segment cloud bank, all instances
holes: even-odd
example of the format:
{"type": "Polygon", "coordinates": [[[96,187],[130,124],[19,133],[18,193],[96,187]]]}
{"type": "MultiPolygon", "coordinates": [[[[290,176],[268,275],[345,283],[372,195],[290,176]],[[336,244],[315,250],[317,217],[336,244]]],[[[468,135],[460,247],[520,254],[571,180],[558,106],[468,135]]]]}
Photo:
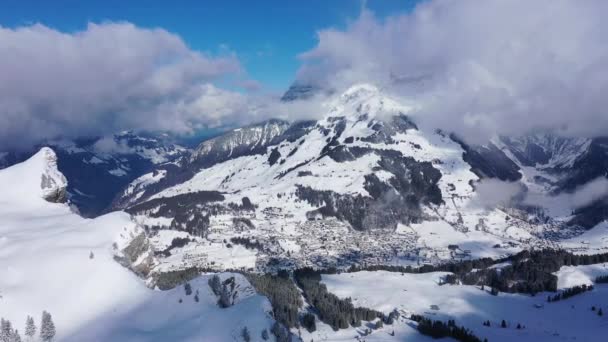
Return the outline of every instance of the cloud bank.
{"type": "Polygon", "coordinates": [[[39,24],[14,29],[0,28],[0,146],[7,148],[22,146],[58,136],[70,137],[112,133],[124,129],[157,130],[185,133],[207,125],[218,125],[239,120],[247,110],[248,102],[245,95],[216,87],[213,82],[230,77],[239,77],[244,73],[235,55],[211,56],[192,50],[177,36],[161,29],[143,29],[128,23],[89,24],[83,32],[63,33],[39,24]]]}
{"type": "Polygon", "coordinates": [[[575,210],[591,204],[599,200],[607,199],[608,193],[608,180],[604,177],[599,177],[578,187],[571,192],[553,195],[528,189],[519,181],[513,182],[507,182],[494,179],[483,179],[475,184],[476,194],[471,203],[472,207],[479,207],[488,209],[492,209],[501,206],[508,206],[517,203],[530,206],[538,206],[543,208],[552,216],[569,216],[575,210]]]}
{"type": "Polygon", "coordinates": [[[431,0],[418,5],[412,13],[380,20],[367,10],[344,30],[326,29],[318,32],[318,46],[300,56],[304,63],[297,76],[304,82],[340,88],[356,82],[373,82],[398,95],[417,100],[421,105],[418,117],[430,125],[456,132],[471,142],[482,143],[495,134],[518,135],[533,130],[549,130],[565,135],[590,137],[605,133],[608,128],[608,99],[605,95],[608,91],[608,22],[604,17],[608,10],[608,2],[601,0],[576,1],[566,0],[485,0],[431,0]]]}
{"type": "Polygon", "coordinates": [[[506,182],[495,179],[484,179],[475,184],[476,196],[470,204],[474,207],[479,207],[488,209],[492,209],[501,206],[508,206],[518,199],[524,193],[525,189],[520,182],[506,182]]]}

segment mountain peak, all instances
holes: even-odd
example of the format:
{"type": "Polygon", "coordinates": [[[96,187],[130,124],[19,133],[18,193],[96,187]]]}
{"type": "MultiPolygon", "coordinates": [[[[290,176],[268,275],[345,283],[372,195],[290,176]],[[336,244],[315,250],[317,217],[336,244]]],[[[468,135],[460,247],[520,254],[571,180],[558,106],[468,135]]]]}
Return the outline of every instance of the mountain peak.
{"type": "Polygon", "coordinates": [[[343,98],[347,98],[376,95],[380,93],[380,89],[373,84],[365,83],[360,83],[351,86],[340,96],[343,98]]]}
{"type": "Polygon", "coordinates": [[[330,109],[328,113],[328,117],[335,117],[339,116],[350,117],[354,119],[359,120],[361,116],[371,119],[375,118],[382,119],[392,118],[394,116],[409,113],[414,107],[401,100],[398,101],[383,93],[381,89],[372,84],[364,83],[360,83],[350,87],[340,95],[336,97],[328,103],[330,109]]]}
{"type": "Polygon", "coordinates": [[[67,182],[66,177],[57,169],[57,156],[51,148],[47,147],[43,147],[34,155],[27,160],[21,163],[0,171],[0,181],[6,197],[23,202],[31,202],[36,200],[33,197],[56,203],[65,202],[67,198],[66,194],[67,182]]]}

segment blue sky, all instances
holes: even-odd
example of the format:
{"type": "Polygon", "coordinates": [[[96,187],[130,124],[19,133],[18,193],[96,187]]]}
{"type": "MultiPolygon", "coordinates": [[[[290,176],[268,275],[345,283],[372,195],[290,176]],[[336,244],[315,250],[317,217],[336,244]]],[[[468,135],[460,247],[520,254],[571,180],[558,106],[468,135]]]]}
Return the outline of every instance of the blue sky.
{"type": "MultiPolygon", "coordinates": [[[[193,49],[221,54],[223,45],[236,53],[251,78],[260,82],[269,90],[282,91],[291,83],[299,66],[297,55],[314,47],[316,43],[316,31],[328,27],[343,27],[358,16],[362,5],[361,0],[253,1],[239,0],[205,1],[186,0],[182,1],[107,0],[101,1],[65,0],[47,1],[18,0],[2,0],[0,7],[0,26],[12,28],[33,23],[40,23],[63,32],[72,32],[85,29],[88,22],[127,21],[142,27],[160,27],[177,34],[193,49]]],[[[366,2],[366,6],[381,18],[410,11],[418,0],[376,0],[366,2]]]]}

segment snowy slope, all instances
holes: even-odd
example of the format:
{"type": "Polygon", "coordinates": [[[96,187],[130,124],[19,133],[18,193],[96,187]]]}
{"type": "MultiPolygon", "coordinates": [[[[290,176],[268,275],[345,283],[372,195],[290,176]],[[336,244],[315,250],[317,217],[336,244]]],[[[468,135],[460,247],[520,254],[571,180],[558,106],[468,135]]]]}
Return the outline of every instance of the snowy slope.
{"type": "Polygon", "coordinates": [[[269,328],[274,321],[269,317],[269,301],[255,293],[242,275],[235,275],[241,291],[238,304],[228,309],[220,309],[216,304],[216,299],[207,286],[208,275],[191,281],[193,291],[199,290],[200,302],[195,302],[192,295],[186,296],[182,287],[164,292],[149,289],[141,279],[115,261],[114,257],[138,232],[138,228],[125,213],[117,212],[94,219],[85,219],[71,212],[66,205],[46,201],[41,197],[53,189],[65,186],[65,180],[55,167],[55,155],[51,149],[45,148],[25,162],[0,171],[0,187],[4,190],[0,201],[0,312],[0,316],[13,321],[13,326],[23,332],[26,315],[34,316],[38,324],[42,309],[52,314],[57,330],[57,341],[164,341],[169,340],[192,341],[232,341],[246,325],[254,340],[261,340],[261,329],[269,328]]]}
{"type": "MultiPolygon", "coordinates": [[[[342,298],[351,297],[355,305],[376,309],[387,313],[396,308],[406,317],[413,313],[423,315],[436,320],[454,319],[456,323],[472,330],[480,338],[486,338],[490,341],[604,341],[604,334],[608,326],[608,318],[599,316],[591,310],[592,306],[608,308],[608,285],[597,285],[595,290],[558,302],[546,303],[546,295],[540,294],[533,297],[526,295],[501,293],[497,296],[492,296],[487,288],[483,290],[476,286],[452,285],[438,285],[440,278],[447,273],[439,272],[420,274],[406,274],[379,271],[371,272],[344,273],[337,275],[324,275],[323,280],[329,291],[342,298]],[[500,324],[504,318],[509,327],[501,329],[500,324]],[[490,320],[492,326],[486,327],[481,324],[486,320],[490,320]],[[517,324],[525,325],[525,329],[516,329],[517,324]]],[[[395,330],[398,340],[409,340],[413,330],[411,321],[402,321],[395,325],[395,330]]],[[[558,274],[560,283],[570,286],[588,283],[584,278],[574,282],[565,280],[574,271],[569,268],[560,270],[558,274]]],[[[385,326],[382,330],[371,334],[384,336],[392,327],[385,326]]],[[[581,272],[588,272],[589,267],[575,267],[581,272]]],[[[334,341],[330,336],[326,341],[334,341]]]]}

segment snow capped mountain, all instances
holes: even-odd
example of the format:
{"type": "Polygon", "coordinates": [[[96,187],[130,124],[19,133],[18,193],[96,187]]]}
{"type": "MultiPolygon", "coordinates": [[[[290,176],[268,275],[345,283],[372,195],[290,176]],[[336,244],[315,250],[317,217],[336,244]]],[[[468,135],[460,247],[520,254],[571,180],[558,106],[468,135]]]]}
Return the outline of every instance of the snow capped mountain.
{"type": "Polygon", "coordinates": [[[7,186],[3,187],[4,199],[6,201],[12,200],[21,205],[39,202],[43,200],[50,202],[65,202],[66,190],[68,184],[66,178],[57,170],[57,157],[52,149],[45,147],[25,162],[16,165],[8,169],[0,170],[0,174],[7,186]]]}
{"type": "Polygon", "coordinates": [[[116,212],[93,219],[84,219],[70,211],[66,204],[51,203],[66,186],[65,178],[57,169],[55,153],[49,148],[42,148],[39,152],[24,162],[0,171],[0,187],[4,190],[0,202],[0,316],[11,321],[13,327],[23,332],[27,314],[34,317],[36,326],[40,327],[39,317],[43,310],[50,312],[57,331],[56,341],[202,341],[227,341],[241,334],[242,328],[247,327],[256,342],[264,329],[270,329],[274,321],[268,314],[269,304],[267,299],[258,295],[241,274],[220,274],[222,281],[232,278],[234,285],[232,307],[222,309],[216,304],[217,298],[207,284],[210,276],[197,277],[190,282],[190,292],[185,292],[183,286],[162,292],[151,289],[133,273],[115,261],[129,252],[128,248],[143,231],[124,213],[116,212]]]}
{"type": "Polygon", "coordinates": [[[284,94],[281,98],[281,100],[286,102],[298,100],[304,100],[310,98],[315,95],[322,90],[320,87],[308,84],[306,84],[296,82],[296,83],[292,84],[284,94]]]}
{"type": "Polygon", "coordinates": [[[256,124],[232,130],[218,137],[207,140],[202,143],[194,150],[190,156],[190,163],[199,167],[205,167],[230,159],[239,157],[244,155],[260,153],[265,150],[266,146],[272,143],[274,139],[284,133],[289,126],[288,122],[280,120],[270,120],[260,124],[256,124]]]}
{"type": "Polygon", "coordinates": [[[592,140],[583,138],[566,138],[544,133],[546,134],[533,134],[515,138],[501,137],[500,142],[512,153],[514,160],[523,166],[529,167],[533,167],[537,166],[544,169],[553,170],[562,170],[571,168],[579,157],[588,150],[592,140]]]}
{"type": "MultiPolygon", "coordinates": [[[[455,137],[440,131],[418,127],[412,109],[416,104],[402,103],[387,96],[375,86],[361,83],[334,97],[325,104],[326,114],[322,120],[290,123],[274,120],[232,131],[201,144],[185,164],[142,177],[127,187],[120,203],[150,235],[151,248],[158,251],[166,250],[174,237],[189,238],[190,242],[165,254],[155,256],[163,267],[152,266],[145,274],[152,279],[169,269],[186,269],[193,267],[218,269],[239,268],[262,270],[290,267],[388,263],[430,262],[456,257],[479,257],[507,255],[526,248],[554,245],[557,241],[548,236],[571,237],[578,227],[566,228],[563,221],[547,220],[525,208],[505,206],[485,207],[474,186],[483,178],[518,181],[527,175],[524,164],[516,160],[506,144],[499,141],[487,146],[469,146],[455,137]]],[[[556,152],[552,160],[561,159],[556,152]]]]}

